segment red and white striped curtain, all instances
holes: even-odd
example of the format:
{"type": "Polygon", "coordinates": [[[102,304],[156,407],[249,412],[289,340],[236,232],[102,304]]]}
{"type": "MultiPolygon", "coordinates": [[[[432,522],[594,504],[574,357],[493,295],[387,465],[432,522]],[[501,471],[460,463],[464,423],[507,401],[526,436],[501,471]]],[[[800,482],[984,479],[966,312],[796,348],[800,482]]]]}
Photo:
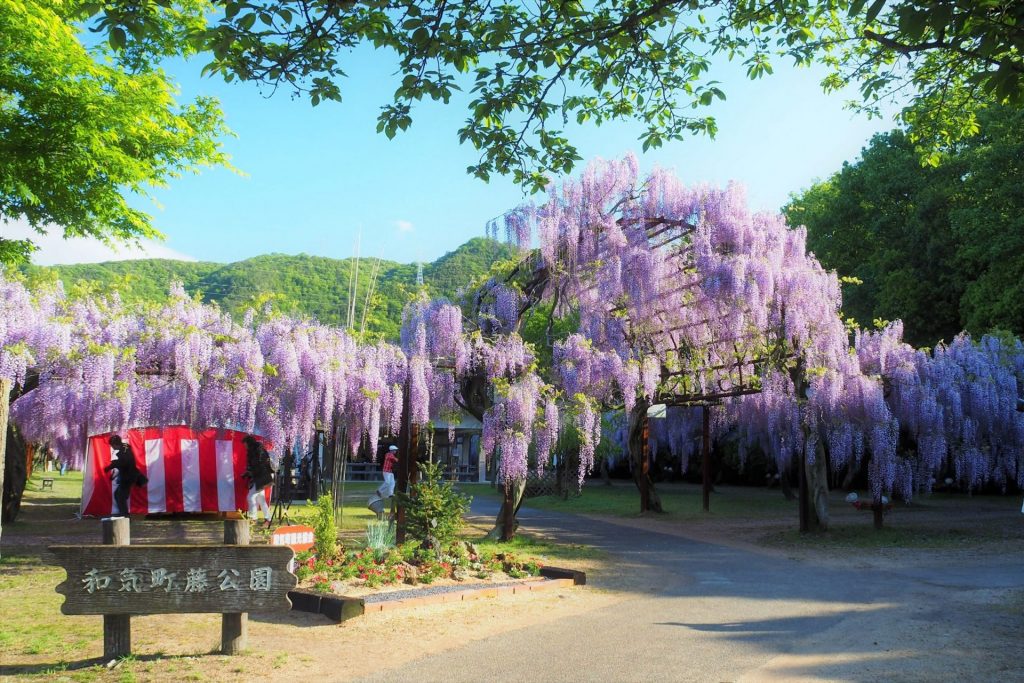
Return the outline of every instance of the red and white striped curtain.
{"type": "MultiPolygon", "coordinates": [[[[212,429],[197,431],[185,426],[133,428],[120,435],[131,446],[139,471],[149,479],[146,485],[133,487],[129,502],[130,514],[197,512],[227,512],[247,509],[248,481],[242,477],[246,467],[246,448],[243,440],[248,434],[234,430],[212,429]]],[[[83,475],[82,515],[103,517],[111,515],[114,509],[111,475],[103,469],[111,463],[110,433],[91,436],[88,441],[83,475]]]]}

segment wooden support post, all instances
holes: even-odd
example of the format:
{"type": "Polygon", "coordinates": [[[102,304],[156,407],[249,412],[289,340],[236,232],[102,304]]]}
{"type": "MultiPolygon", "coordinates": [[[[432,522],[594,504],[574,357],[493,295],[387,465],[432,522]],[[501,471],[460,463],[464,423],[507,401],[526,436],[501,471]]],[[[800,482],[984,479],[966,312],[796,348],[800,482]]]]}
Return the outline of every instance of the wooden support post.
{"type": "MultiPolygon", "coordinates": [[[[395,471],[396,493],[409,494],[410,486],[417,481],[417,469],[419,434],[419,425],[412,423],[411,414],[410,385],[407,380],[403,397],[403,414],[399,436],[399,451],[395,471]]],[[[396,542],[400,544],[405,541],[405,509],[398,504],[396,518],[396,542]]]]}
{"type": "Polygon", "coordinates": [[[801,448],[797,462],[797,466],[799,470],[799,532],[806,533],[810,531],[810,502],[809,489],[806,469],[807,465],[806,448],[801,448]]]}
{"type": "Polygon", "coordinates": [[[12,387],[10,379],[0,378],[0,500],[2,500],[3,489],[4,485],[4,475],[6,467],[6,441],[9,413],[9,399],[12,387]]]}
{"type": "MultiPolygon", "coordinates": [[[[103,642],[104,660],[108,661],[131,655],[131,628],[129,615],[116,614],[118,615],[103,615],[103,642]]],[[[130,545],[130,520],[124,516],[116,518],[106,518],[101,521],[102,541],[103,545],[130,545]]]]}
{"type": "Polygon", "coordinates": [[[883,527],[884,507],[880,501],[877,501],[872,504],[873,519],[874,530],[881,530],[883,527]]]}
{"type": "MultiPolygon", "coordinates": [[[[229,655],[240,654],[247,646],[248,624],[248,613],[222,613],[222,654],[229,655]]],[[[224,520],[224,543],[228,545],[249,545],[249,522],[245,519],[239,520],[224,520]]]]}
{"type": "Polygon", "coordinates": [[[711,471],[710,438],[710,407],[706,404],[702,406],[702,509],[705,513],[710,511],[711,471]]]}
{"type": "Polygon", "coordinates": [[[645,412],[642,418],[641,435],[641,450],[640,509],[641,513],[645,513],[649,511],[650,507],[650,465],[649,442],[649,433],[650,419],[645,412]]]}

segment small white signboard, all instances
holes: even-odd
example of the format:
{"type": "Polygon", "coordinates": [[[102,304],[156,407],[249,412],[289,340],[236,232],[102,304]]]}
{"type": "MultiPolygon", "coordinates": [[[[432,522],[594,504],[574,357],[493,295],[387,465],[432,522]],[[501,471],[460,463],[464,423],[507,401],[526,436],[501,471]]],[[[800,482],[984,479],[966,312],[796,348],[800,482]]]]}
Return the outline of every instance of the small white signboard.
{"type": "Polygon", "coordinates": [[[649,407],[647,411],[647,418],[665,418],[667,414],[667,404],[654,404],[649,407]]]}

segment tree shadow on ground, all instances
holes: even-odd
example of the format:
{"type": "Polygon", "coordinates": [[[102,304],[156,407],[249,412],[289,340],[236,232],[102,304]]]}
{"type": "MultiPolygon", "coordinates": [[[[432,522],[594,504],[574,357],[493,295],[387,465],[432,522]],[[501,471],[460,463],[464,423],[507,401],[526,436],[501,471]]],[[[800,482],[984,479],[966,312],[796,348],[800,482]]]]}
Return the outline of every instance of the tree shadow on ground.
{"type": "Polygon", "coordinates": [[[808,632],[821,631],[832,625],[836,619],[851,615],[852,610],[828,615],[792,617],[718,623],[656,622],[655,625],[684,627],[694,630],[715,633],[736,634],[753,633],[794,634],[803,634],[808,632]]]}
{"type": "Polygon", "coordinates": [[[96,657],[74,661],[62,661],[47,663],[38,663],[26,664],[10,663],[0,664],[0,678],[18,675],[32,675],[55,674],[71,671],[78,671],[95,667],[101,667],[110,671],[116,671],[125,661],[138,662],[187,660],[209,655],[220,655],[219,651],[209,651],[187,654],[167,654],[159,652],[140,655],[131,655],[127,657],[109,660],[102,657],[96,657]]]}

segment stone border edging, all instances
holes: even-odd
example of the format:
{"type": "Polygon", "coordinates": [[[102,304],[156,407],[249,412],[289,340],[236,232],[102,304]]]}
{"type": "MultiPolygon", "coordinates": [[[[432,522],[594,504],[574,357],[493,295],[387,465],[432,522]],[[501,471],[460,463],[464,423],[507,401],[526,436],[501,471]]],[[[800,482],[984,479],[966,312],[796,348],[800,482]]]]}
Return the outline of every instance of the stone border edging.
{"type": "Polygon", "coordinates": [[[456,602],[524,593],[586,584],[585,572],[554,567],[542,567],[541,579],[514,584],[491,587],[484,584],[459,590],[389,600],[383,599],[368,603],[362,598],[324,594],[302,589],[297,589],[289,592],[293,610],[322,615],[338,623],[364,614],[411,608],[423,605],[456,602]]]}

